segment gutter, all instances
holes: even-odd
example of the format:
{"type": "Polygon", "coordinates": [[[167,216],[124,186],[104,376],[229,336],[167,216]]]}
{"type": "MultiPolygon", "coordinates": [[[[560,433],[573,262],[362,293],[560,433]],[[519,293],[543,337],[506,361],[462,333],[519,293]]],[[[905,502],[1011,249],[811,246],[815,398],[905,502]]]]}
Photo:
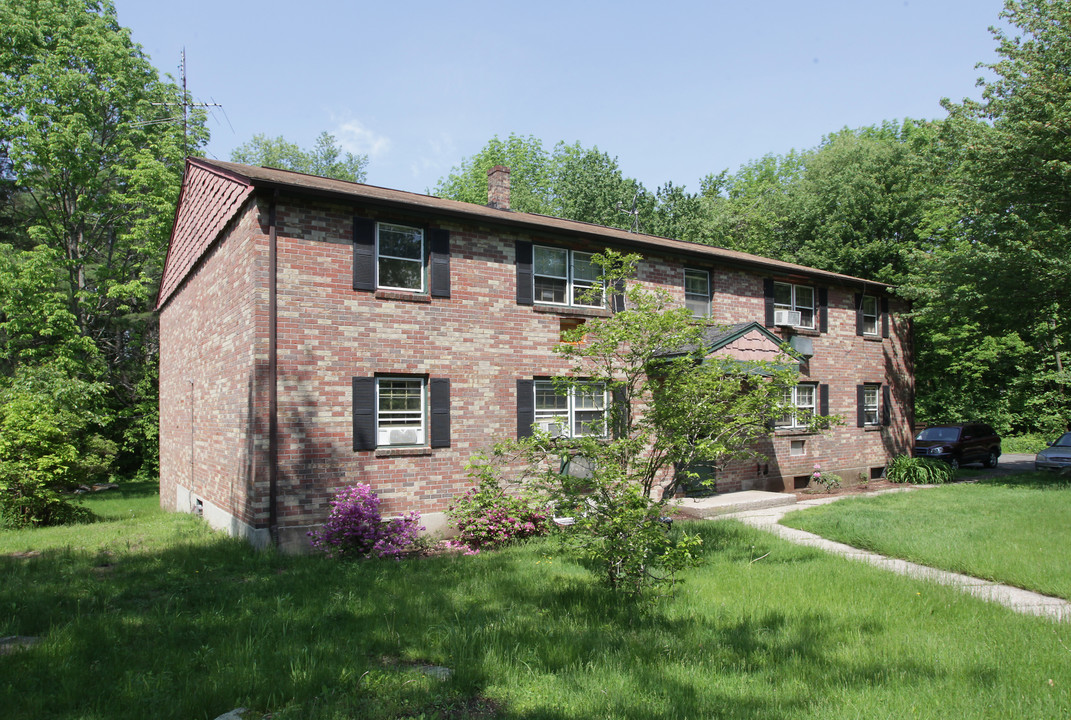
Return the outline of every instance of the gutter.
{"type": "Polygon", "coordinates": [[[894,286],[874,281],[695,242],[631,233],[625,230],[583,222],[475,205],[397,190],[310,176],[290,171],[194,159],[193,163],[234,177],[259,189],[300,197],[309,197],[347,205],[363,205],[384,208],[420,216],[446,217],[468,223],[485,223],[510,230],[522,230],[546,237],[572,239],[580,237],[604,244],[715,263],[723,266],[761,272],[788,279],[796,278],[819,279],[827,284],[859,288],[874,287],[892,291],[894,286]],[[292,175],[294,182],[286,181],[292,175]]]}
{"type": "Polygon", "coordinates": [[[278,407],[277,378],[278,374],[277,355],[277,217],[276,211],[279,192],[277,188],[272,194],[269,206],[269,314],[268,383],[269,387],[268,436],[269,530],[272,544],[277,547],[279,543],[278,530],[278,407]]]}

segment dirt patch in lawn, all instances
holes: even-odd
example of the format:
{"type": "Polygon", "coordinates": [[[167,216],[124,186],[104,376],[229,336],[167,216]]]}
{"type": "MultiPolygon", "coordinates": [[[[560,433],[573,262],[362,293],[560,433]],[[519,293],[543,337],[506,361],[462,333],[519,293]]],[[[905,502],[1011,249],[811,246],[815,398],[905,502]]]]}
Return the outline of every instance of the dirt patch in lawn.
{"type": "Polygon", "coordinates": [[[795,491],[797,501],[802,500],[819,498],[869,494],[909,487],[903,484],[893,483],[883,478],[869,481],[865,483],[846,485],[842,485],[829,491],[821,487],[808,488],[795,491]]]}

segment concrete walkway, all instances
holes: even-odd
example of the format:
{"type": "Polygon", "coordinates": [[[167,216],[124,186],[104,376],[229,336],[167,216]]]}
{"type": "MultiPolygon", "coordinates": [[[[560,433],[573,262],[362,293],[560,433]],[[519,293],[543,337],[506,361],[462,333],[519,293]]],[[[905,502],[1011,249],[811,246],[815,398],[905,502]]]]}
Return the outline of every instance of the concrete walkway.
{"type": "MultiPolygon", "coordinates": [[[[810,499],[768,507],[753,507],[733,512],[726,500],[721,503],[720,512],[707,515],[722,518],[734,518],[754,527],[773,533],[794,543],[811,546],[908,576],[932,581],[951,586],[985,600],[997,602],[1021,613],[1052,618],[1058,621],[1071,621],[1071,602],[1064,600],[956,573],[949,572],[881,555],[828,540],[814,534],[780,525],[779,521],[787,512],[836,501],[844,497],[810,499]]],[[[752,493],[747,500],[760,503],[763,495],[784,496],[778,493],[752,493]]],[[[884,492],[901,492],[916,489],[908,487],[884,492]]],[[[778,498],[764,498],[772,503],[778,498]]],[[[732,494],[718,497],[726,498],[732,494]]]]}

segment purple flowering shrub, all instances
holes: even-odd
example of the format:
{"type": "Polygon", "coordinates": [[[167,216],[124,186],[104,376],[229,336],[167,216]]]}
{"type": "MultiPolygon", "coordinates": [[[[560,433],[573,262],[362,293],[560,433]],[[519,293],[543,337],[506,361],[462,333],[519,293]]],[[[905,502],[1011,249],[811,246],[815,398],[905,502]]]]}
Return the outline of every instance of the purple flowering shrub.
{"type": "Polygon", "coordinates": [[[459,533],[456,543],[472,551],[495,548],[547,533],[550,527],[550,515],[547,511],[524,499],[505,494],[494,468],[478,461],[470,466],[471,473],[479,478],[478,484],[454,500],[446,512],[459,533]]]}
{"type": "Polygon", "coordinates": [[[383,522],[379,508],[381,501],[369,485],[361,483],[339,491],[331,503],[332,510],[328,518],[321,528],[308,533],[313,547],[324,552],[328,557],[339,558],[365,557],[396,558],[416,544],[423,527],[419,523],[419,513],[412,512],[405,516],[383,522]]]}

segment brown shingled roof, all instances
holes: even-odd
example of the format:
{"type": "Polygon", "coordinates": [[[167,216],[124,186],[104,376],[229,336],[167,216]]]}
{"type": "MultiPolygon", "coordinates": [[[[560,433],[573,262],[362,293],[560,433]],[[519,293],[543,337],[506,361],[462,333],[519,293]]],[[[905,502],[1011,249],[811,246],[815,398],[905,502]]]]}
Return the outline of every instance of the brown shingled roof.
{"type": "Polygon", "coordinates": [[[253,184],[248,180],[188,161],[181,193],[157,300],[157,309],[164,304],[242,206],[253,191],[253,184]]]}
{"type": "MultiPolygon", "coordinates": [[[[691,258],[698,263],[703,261],[747,268],[773,274],[808,277],[842,285],[864,285],[874,289],[891,287],[886,284],[703,244],[628,232],[624,230],[571,220],[495,208],[419,194],[271,168],[251,166],[224,161],[190,158],[190,167],[198,167],[208,170],[215,168],[222,174],[260,189],[276,189],[280,191],[326,198],[346,202],[358,202],[474,221],[481,221],[514,229],[577,236],[635,250],[656,250],[691,258]]],[[[161,287],[160,304],[167,298],[161,287]]],[[[172,244],[179,238],[173,233],[172,244]]]]}

